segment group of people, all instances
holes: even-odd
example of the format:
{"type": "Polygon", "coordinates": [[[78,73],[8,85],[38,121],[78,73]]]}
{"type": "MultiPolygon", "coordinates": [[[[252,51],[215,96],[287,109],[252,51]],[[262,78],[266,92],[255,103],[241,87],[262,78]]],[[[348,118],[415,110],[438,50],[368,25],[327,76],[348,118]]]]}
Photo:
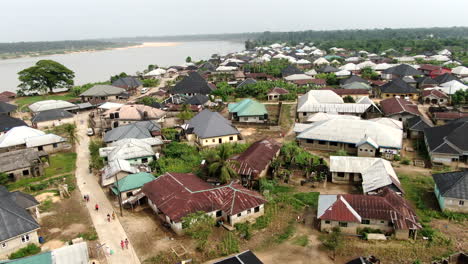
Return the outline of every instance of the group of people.
{"type": "Polygon", "coordinates": [[[128,249],[129,242],[127,238],[124,239],[126,240],[121,240],[120,244],[122,249],[122,250],[127,249],[128,249]]]}

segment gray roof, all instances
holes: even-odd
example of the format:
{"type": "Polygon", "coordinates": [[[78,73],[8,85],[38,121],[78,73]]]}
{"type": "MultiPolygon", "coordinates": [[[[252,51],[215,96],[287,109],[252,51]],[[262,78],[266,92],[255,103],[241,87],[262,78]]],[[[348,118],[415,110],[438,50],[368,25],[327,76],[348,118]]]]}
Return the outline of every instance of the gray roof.
{"type": "Polygon", "coordinates": [[[123,77],[118,79],[113,82],[112,81],[112,85],[118,87],[126,89],[132,89],[137,88],[142,85],[141,81],[134,77],[129,77],[123,77]]]}
{"type": "Polygon", "coordinates": [[[447,197],[468,200],[468,171],[459,171],[457,172],[450,172],[446,173],[434,174],[432,176],[438,189],[440,193],[443,197],[447,197]]]}
{"type": "Polygon", "coordinates": [[[7,113],[15,111],[17,108],[17,106],[15,105],[10,104],[5,102],[1,102],[0,100],[0,113],[7,113]]]}
{"type": "Polygon", "coordinates": [[[241,134],[236,128],[231,125],[231,123],[217,112],[212,112],[206,109],[205,109],[187,122],[188,126],[187,129],[189,133],[192,132],[200,138],[207,138],[223,136],[228,135],[241,134]]]}
{"type": "Polygon", "coordinates": [[[420,116],[415,116],[407,120],[408,129],[410,130],[417,131],[424,131],[424,129],[431,127],[433,127],[432,123],[428,120],[427,119],[420,116]]]}
{"type": "Polygon", "coordinates": [[[32,123],[35,123],[47,121],[58,120],[62,119],[71,118],[75,115],[65,110],[61,109],[51,109],[53,110],[48,110],[40,112],[37,113],[31,120],[32,123]]]}
{"type": "Polygon", "coordinates": [[[79,95],[82,96],[102,96],[119,95],[126,91],[125,90],[125,89],[117,87],[110,85],[95,85],[81,94],[79,95]]]}
{"type": "Polygon", "coordinates": [[[3,221],[0,221],[0,241],[4,241],[35,230],[39,229],[39,225],[33,217],[21,206],[17,203],[14,195],[7,190],[4,186],[0,186],[0,219],[3,221]]]}
{"type": "Polygon", "coordinates": [[[22,126],[27,126],[27,125],[23,120],[16,118],[10,116],[6,114],[0,113],[0,132],[5,132],[15,127],[22,126]]]}
{"type": "Polygon", "coordinates": [[[457,154],[468,151],[468,141],[466,140],[466,136],[468,133],[468,121],[461,119],[459,120],[455,120],[445,125],[427,128],[424,129],[424,134],[428,147],[428,149],[432,152],[440,153],[457,154]]]}
{"type": "Polygon", "coordinates": [[[19,169],[28,168],[34,165],[40,158],[39,152],[33,149],[23,149],[19,150],[2,153],[0,155],[0,172],[7,172],[19,169]]]}
{"type": "Polygon", "coordinates": [[[161,125],[157,123],[157,122],[153,120],[148,121],[142,121],[133,123],[115,128],[107,132],[104,137],[104,142],[108,143],[111,142],[117,141],[122,139],[131,138],[141,139],[153,137],[152,136],[151,132],[156,131],[161,131],[161,125]]]}
{"type": "Polygon", "coordinates": [[[15,191],[11,193],[12,195],[12,197],[16,203],[17,204],[23,208],[26,209],[36,206],[40,204],[32,195],[18,191],[15,191]]]}

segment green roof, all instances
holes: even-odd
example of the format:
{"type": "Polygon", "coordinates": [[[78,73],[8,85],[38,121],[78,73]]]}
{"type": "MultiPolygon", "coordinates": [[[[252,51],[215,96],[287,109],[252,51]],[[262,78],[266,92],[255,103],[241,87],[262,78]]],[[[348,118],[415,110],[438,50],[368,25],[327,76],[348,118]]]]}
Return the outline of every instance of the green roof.
{"type": "Polygon", "coordinates": [[[4,261],[0,261],[1,264],[52,264],[52,260],[51,251],[47,252],[32,256],[18,259],[4,261]]]}
{"type": "Polygon", "coordinates": [[[112,190],[114,194],[118,194],[120,190],[120,192],[124,192],[140,188],[145,184],[152,181],[156,179],[152,174],[144,172],[140,172],[142,173],[131,174],[119,180],[115,183],[113,185],[112,190]],[[117,188],[118,185],[118,190],[117,188]]]}
{"type": "Polygon", "coordinates": [[[232,103],[228,105],[228,108],[229,112],[233,113],[237,113],[237,116],[262,116],[268,114],[265,105],[251,99],[245,99],[237,103],[232,103]]]}

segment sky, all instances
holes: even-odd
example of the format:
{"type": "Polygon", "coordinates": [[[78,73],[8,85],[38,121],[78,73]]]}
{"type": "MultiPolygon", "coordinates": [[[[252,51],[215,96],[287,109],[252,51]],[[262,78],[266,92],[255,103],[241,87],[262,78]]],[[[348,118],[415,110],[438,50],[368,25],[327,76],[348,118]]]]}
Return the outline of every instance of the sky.
{"type": "Polygon", "coordinates": [[[348,29],[432,27],[468,26],[467,12],[468,8],[468,0],[395,0],[389,1],[375,0],[220,0],[50,0],[2,0],[0,6],[0,42],[42,41],[86,39],[121,37],[204,34],[279,31],[348,29]]]}

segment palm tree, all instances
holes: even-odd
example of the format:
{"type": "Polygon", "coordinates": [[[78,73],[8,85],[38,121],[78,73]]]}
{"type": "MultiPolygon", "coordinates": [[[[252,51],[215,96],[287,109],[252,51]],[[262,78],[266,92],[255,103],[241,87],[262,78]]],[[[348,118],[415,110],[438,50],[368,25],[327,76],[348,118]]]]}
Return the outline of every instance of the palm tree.
{"type": "Polygon", "coordinates": [[[228,160],[232,152],[230,145],[223,144],[217,148],[217,152],[213,154],[209,154],[207,158],[208,166],[208,172],[211,176],[219,178],[221,182],[226,183],[230,181],[234,178],[237,178],[238,176],[237,172],[233,169],[233,165],[234,161],[228,160]]]}
{"type": "Polygon", "coordinates": [[[76,125],[74,124],[64,124],[61,129],[65,135],[68,139],[71,144],[73,145],[76,143],[80,144],[79,143],[79,137],[77,131],[76,125]]]}

